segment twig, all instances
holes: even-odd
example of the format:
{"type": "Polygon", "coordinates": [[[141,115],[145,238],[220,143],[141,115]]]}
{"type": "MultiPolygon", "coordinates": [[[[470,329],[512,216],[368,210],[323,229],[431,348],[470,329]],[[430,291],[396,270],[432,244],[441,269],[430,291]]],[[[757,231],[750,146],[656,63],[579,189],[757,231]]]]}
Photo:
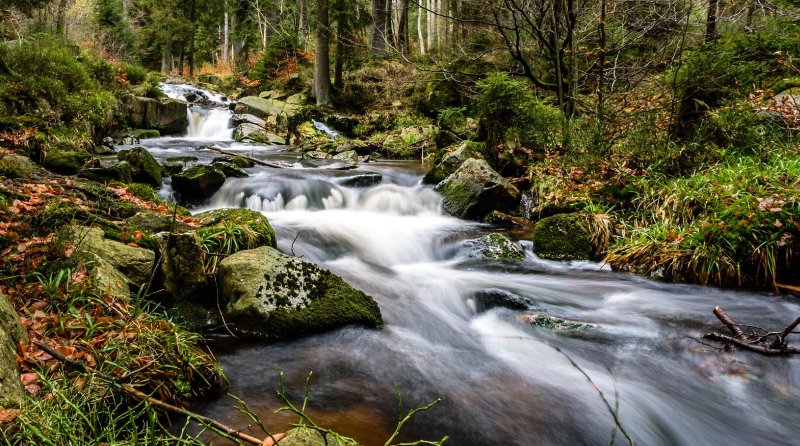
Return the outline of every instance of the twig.
{"type": "Polygon", "coordinates": [[[730,318],[720,306],[716,306],[713,311],[713,314],[722,322],[723,322],[734,335],[735,337],[740,338],[744,336],[744,334],[740,327],[730,318]]]}
{"type": "Polygon", "coordinates": [[[792,354],[800,354],[800,348],[790,348],[786,347],[782,348],[774,348],[750,344],[739,339],[726,335],[718,333],[711,333],[703,335],[704,339],[710,339],[716,341],[735,345],[741,348],[766,355],[774,356],[792,354]]]}
{"type": "Polygon", "coordinates": [[[106,380],[119,389],[135,398],[148,403],[165,411],[178,414],[183,415],[203,424],[210,426],[231,437],[256,445],[263,445],[265,441],[241,432],[217,421],[191,411],[187,409],[170,404],[155,398],[140,391],[129,384],[120,383],[118,379],[95,369],[80,362],[72,360],[53,348],[39,341],[34,341],[35,345],[50,355],[68,366],[87,373],[94,373],[106,380]]]}

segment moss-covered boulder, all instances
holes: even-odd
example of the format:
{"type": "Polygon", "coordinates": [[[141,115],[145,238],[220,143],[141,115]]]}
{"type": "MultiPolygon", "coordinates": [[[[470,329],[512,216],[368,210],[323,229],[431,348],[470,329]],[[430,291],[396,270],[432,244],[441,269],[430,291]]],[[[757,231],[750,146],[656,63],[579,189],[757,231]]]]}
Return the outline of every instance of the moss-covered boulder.
{"type": "Polygon", "coordinates": [[[200,200],[208,198],[224,184],[226,177],[224,173],[216,167],[208,165],[197,165],[171,177],[173,190],[178,193],[181,200],[200,200]]]}
{"type": "Polygon", "coordinates": [[[478,159],[483,157],[482,153],[483,147],[483,143],[476,143],[469,141],[464,141],[452,150],[447,152],[439,163],[425,176],[424,181],[429,184],[436,184],[442,181],[457,170],[467,159],[474,158],[478,159]]]}
{"type": "Polygon", "coordinates": [[[491,288],[478,291],[473,295],[472,300],[474,300],[476,312],[481,312],[489,310],[497,307],[515,310],[528,310],[534,307],[535,303],[532,299],[522,296],[516,294],[506,290],[495,288],[491,288]]]}
{"type": "Polygon", "coordinates": [[[56,173],[67,175],[72,175],[78,172],[92,156],[86,151],[81,149],[75,148],[68,149],[60,147],[52,147],[47,152],[43,161],[42,165],[49,170],[56,173]]]}
{"type": "Polygon", "coordinates": [[[19,405],[25,396],[20,380],[20,371],[16,360],[18,345],[22,342],[27,342],[27,335],[20,323],[19,316],[5,295],[0,294],[0,407],[4,407],[19,405]]]}
{"type": "Polygon", "coordinates": [[[132,173],[132,178],[134,182],[146,184],[156,188],[161,186],[163,171],[161,166],[149,152],[144,147],[137,147],[130,149],[118,152],[118,160],[127,162],[130,166],[132,173]]]}
{"type": "Polygon", "coordinates": [[[250,176],[246,171],[234,164],[228,162],[222,161],[213,161],[212,166],[217,168],[222,171],[225,176],[229,178],[245,178],[250,176]]]}
{"type": "Polygon", "coordinates": [[[8,178],[16,178],[25,179],[29,178],[34,174],[35,166],[28,157],[12,154],[4,154],[0,153],[0,176],[8,178]]]}
{"type": "Polygon", "coordinates": [[[275,116],[284,115],[291,118],[297,114],[300,110],[302,106],[295,104],[289,104],[286,102],[275,99],[268,99],[255,96],[249,96],[240,99],[235,108],[236,114],[250,114],[260,118],[265,119],[270,116],[275,116]]]}
{"type": "Polygon", "coordinates": [[[435,145],[434,137],[437,131],[436,126],[427,126],[405,127],[401,129],[393,131],[386,136],[383,141],[383,148],[388,157],[394,159],[411,159],[418,158],[418,153],[425,149],[432,149],[435,145]]]}
{"type": "Polygon", "coordinates": [[[205,253],[198,237],[194,232],[179,233],[161,232],[156,235],[156,242],[158,247],[160,259],[160,273],[164,288],[169,293],[177,300],[200,300],[208,295],[205,271],[205,253]]]}
{"type": "Polygon", "coordinates": [[[254,210],[238,208],[227,208],[208,211],[194,215],[193,218],[200,221],[203,228],[199,231],[202,236],[207,237],[211,234],[219,232],[227,226],[232,225],[244,226],[254,233],[254,240],[249,244],[254,247],[267,246],[277,248],[276,235],[266,216],[254,210]]]}
{"type": "Polygon", "coordinates": [[[349,324],[357,324],[373,327],[383,324],[378,304],[370,297],[347,284],[342,278],[311,263],[283,254],[272,247],[262,247],[257,249],[241,251],[221,261],[217,280],[221,297],[225,303],[226,319],[238,330],[249,335],[266,339],[284,339],[327,331],[349,324]]]}
{"type": "Polygon", "coordinates": [[[134,215],[126,219],[124,223],[125,229],[132,233],[136,231],[141,231],[145,233],[152,234],[165,231],[170,232],[185,232],[196,228],[184,222],[181,218],[173,218],[172,214],[164,214],[147,209],[141,209],[134,215]]]}
{"type": "Polygon", "coordinates": [[[508,238],[505,234],[493,233],[474,240],[467,241],[464,245],[469,251],[469,257],[485,260],[516,261],[523,260],[525,257],[523,252],[518,245],[508,238]]]}
{"type": "Polygon", "coordinates": [[[359,446],[351,441],[339,441],[335,435],[331,433],[324,434],[311,428],[305,427],[297,427],[288,431],[285,436],[279,442],[279,446],[359,446]]]}
{"type": "Polygon", "coordinates": [[[130,282],[127,277],[100,256],[95,254],[90,254],[86,262],[88,269],[88,274],[94,281],[100,291],[113,297],[121,299],[130,299],[130,282]]]}
{"type": "Polygon", "coordinates": [[[595,327],[589,324],[556,317],[540,312],[520,314],[518,318],[522,321],[532,326],[541,328],[565,335],[579,336],[589,334],[595,327]]]}
{"type": "Polygon", "coordinates": [[[140,140],[143,139],[148,139],[159,138],[161,135],[158,129],[137,129],[131,131],[130,134],[132,137],[140,140]]]}
{"type": "Polygon", "coordinates": [[[115,181],[123,183],[131,183],[133,179],[132,169],[129,163],[125,161],[121,161],[105,166],[81,169],[77,174],[79,177],[98,182],[102,182],[115,181]]]}
{"type": "Polygon", "coordinates": [[[105,238],[105,234],[101,229],[78,226],[72,228],[72,242],[77,248],[76,253],[99,257],[121,272],[132,284],[139,286],[149,282],[154,265],[155,255],[152,251],[142,248],[130,246],[126,244],[105,238]]]}
{"type": "Polygon", "coordinates": [[[241,156],[229,155],[224,155],[216,157],[212,160],[212,164],[220,162],[228,163],[233,165],[242,169],[254,167],[255,163],[251,160],[248,159],[241,156]]]}
{"type": "Polygon", "coordinates": [[[445,210],[456,217],[480,220],[494,210],[504,211],[512,208],[518,203],[520,194],[517,188],[490,167],[485,160],[471,158],[466,161],[452,174],[436,186],[435,190],[442,195],[445,210]]]}
{"type": "Polygon", "coordinates": [[[591,223],[592,215],[583,213],[570,213],[566,214],[559,214],[539,220],[536,224],[533,237],[533,253],[542,258],[552,260],[588,260],[595,259],[597,250],[593,240],[591,229],[591,223]]]}
{"type": "Polygon", "coordinates": [[[188,125],[188,104],[183,101],[167,98],[156,99],[129,95],[122,99],[122,111],[129,126],[134,128],[159,130],[160,134],[174,134],[184,132],[188,125]]]}

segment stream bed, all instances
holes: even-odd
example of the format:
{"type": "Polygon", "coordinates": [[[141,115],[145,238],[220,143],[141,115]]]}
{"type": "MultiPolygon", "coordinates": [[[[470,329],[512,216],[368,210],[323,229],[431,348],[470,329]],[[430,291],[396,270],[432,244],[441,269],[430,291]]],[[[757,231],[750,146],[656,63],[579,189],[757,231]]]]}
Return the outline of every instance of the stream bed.
{"type": "MultiPolygon", "coordinates": [[[[394,386],[398,386],[406,410],[442,398],[437,406],[420,414],[402,430],[401,440],[438,440],[447,434],[450,445],[586,445],[617,444],[626,444],[600,394],[614,407],[624,428],[639,445],[796,445],[800,436],[800,357],[764,357],[744,352],[726,353],[698,341],[702,333],[719,328],[711,310],[718,304],[738,321],[777,331],[800,314],[800,301],[794,297],[655,282],[611,271],[607,266],[589,262],[562,263],[540,260],[531,253],[529,241],[512,234],[525,251],[525,261],[508,263],[476,259],[467,241],[502,229],[451,217],[442,210],[440,197],[421,181],[424,171],[418,162],[380,162],[363,164],[351,171],[328,170],[318,162],[302,161],[290,169],[250,168],[250,178],[228,179],[220,191],[193,211],[242,206],[264,212],[277,232],[279,249],[330,269],[377,300],[386,325],[379,330],[351,327],[293,341],[269,344],[247,343],[227,336],[213,341],[214,351],[230,379],[230,392],[242,399],[275,432],[285,431],[297,416],[272,413],[282,404],[275,396],[280,369],[288,397],[302,405],[307,374],[312,371],[308,413],[317,423],[369,445],[382,445],[391,434],[400,415],[394,386]],[[523,316],[533,312],[592,325],[582,330],[555,330],[530,324],[523,316]],[[527,309],[482,308],[480,295],[509,295],[526,303],[527,309]]],[[[233,143],[226,124],[230,112],[223,108],[196,109],[186,137],[145,140],[141,142],[158,160],[190,154],[204,164],[220,154],[204,149],[208,144],[262,159],[296,163],[299,154],[284,147],[233,143]]],[[[252,423],[228,397],[202,403],[196,410],[229,425],[244,428],[252,423]]],[[[170,195],[168,180],[161,193],[170,195]]]]}

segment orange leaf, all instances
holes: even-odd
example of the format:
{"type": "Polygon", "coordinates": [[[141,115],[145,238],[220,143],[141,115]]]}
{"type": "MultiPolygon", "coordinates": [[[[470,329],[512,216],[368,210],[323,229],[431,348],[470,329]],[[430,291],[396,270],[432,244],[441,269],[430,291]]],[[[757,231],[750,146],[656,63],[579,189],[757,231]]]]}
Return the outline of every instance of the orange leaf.
{"type": "Polygon", "coordinates": [[[0,424],[9,423],[15,420],[20,413],[20,409],[5,409],[0,406],[0,424]]]}

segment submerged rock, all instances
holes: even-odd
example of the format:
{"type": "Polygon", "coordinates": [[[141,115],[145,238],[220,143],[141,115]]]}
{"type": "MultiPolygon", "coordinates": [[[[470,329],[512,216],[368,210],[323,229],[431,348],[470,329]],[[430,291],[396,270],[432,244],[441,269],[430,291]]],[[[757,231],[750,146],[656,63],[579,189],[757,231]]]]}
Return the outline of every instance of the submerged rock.
{"type": "Polygon", "coordinates": [[[376,302],[364,293],[350,286],[340,277],[311,263],[283,254],[270,246],[235,253],[219,263],[218,283],[221,297],[225,303],[226,319],[237,329],[247,334],[267,339],[286,339],[330,330],[349,324],[357,324],[374,327],[382,324],[381,314],[376,302]]]}
{"type": "Polygon", "coordinates": [[[503,234],[497,233],[493,233],[475,240],[470,240],[464,243],[465,247],[471,250],[469,257],[487,260],[516,261],[524,260],[525,256],[519,246],[503,234]]]}
{"type": "Polygon", "coordinates": [[[580,322],[573,321],[552,316],[539,312],[517,315],[520,320],[532,326],[543,328],[564,334],[582,334],[589,330],[594,328],[592,325],[580,322]]]}
{"type": "Polygon", "coordinates": [[[538,256],[545,259],[570,261],[575,260],[590,260],[594,258],[596,249],[590,229],[590,221],[591,215],[582,213],[571,213],[567,214],[559,214],[542,219],[537,222],[534,230],[533,243],[533,252],[538,256]]]}
{"type": "Polygon", "coordinates": [[[347,187],[352,187],[356,188],[363,187],[371,187],[380,184],[382,181],[382,175],[378,173],[364,173],[366,174],[361,174],[338,179],[338,184],[347,187]]]}
{"type": "Polygon", "coordinates": [[[219,169],[213,166],[205,165],[197,165],[171,177],[173,190],[180,194],[180,198],[184,200],[205,199],[209,197],[220,188],[224,184],[226,177],[224,173],[219,169]]]}
{"type": "Polygon", "coordinates": [[[131,149],[120,151],[117,158],[121,161],[126,161],[131,167],[133,181],[140,183],[147,184],[155,188],[161,187],[163,172],[160,164],[156,160],[145,148],[140,147],[136,147],[131,149]]]}
{"type": "Polygon", "coordinates": [[[474,298],[476,310],[478,312],[486,311],[496,307],[507,308],[513,310],[529,310],[534,306],[534,302],[530,299],[502,289],[493,288],[491,289],[481,290],[475,293],[474,298]]]}
{"type": "Polygon", "coordinates": [[[452,174],[436,186],[435,190],[442,195],[445,210],[456,217],[470,219],[481,219],[494,210],[507,210],[516,205],[519,200],[519,192],[516,187],[491,168],[485,160],[471,158],[466,161],[452,174]]]}
{"type": "Polygon", "coordinates": [[[18,314],[5,295],[0,294],[0,407],[16,406],[22,403],[25,393],[20,381],[20,370],[16,360],[18,345],[22,342],[27,342],[27,335],[20,323],[18,314]]]}

